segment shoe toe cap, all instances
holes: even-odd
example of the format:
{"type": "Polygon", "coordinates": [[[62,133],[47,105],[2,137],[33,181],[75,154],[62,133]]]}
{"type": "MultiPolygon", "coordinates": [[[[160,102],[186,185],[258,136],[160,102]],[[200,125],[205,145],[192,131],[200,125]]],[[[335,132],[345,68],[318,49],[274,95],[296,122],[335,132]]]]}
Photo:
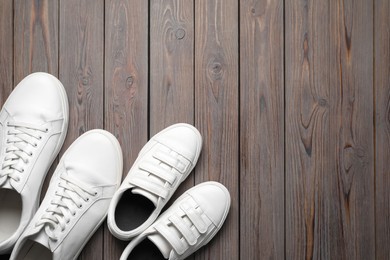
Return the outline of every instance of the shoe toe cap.
{"type": "Polygon", "coordinates": [[[67,152],[64,159],[65,165],[74,166],[74,171],[78,178],[93,185],[112,185],[119,181],[122,170],[122,154],[120,146],[118,142],[114,136],[105,130],[92,130],[87,132],[78,138],[67,152]]]}
{"type": "Polygon", "coordinates": [[[51,75],[43,72],[39,72],[31,74],[21,81],[10,95],[5,105],[6,109],[14,119],[32,123],[42,123],[67,117],[64,102],[68,102],[62,85],[58,79],[51,75]]]}
{"type": "Polygon", "coordinates": [[[227,214],[230,207],[230,195],[228,191],[222,184],[215,182],[206,182],[195,187],[191,190],[187,192],[198,204],[215,225],[220,226],[223,222],[227,214]]]}
{"type": "Polygon", "coordinates": [[[161,143],[166,146],[190,160],[194,165],[198,158],[201,149],[202,143],[202,139],[200,134],[198,130],[194,127],[188,124],[180,123],[182,124],[177,124],[170,127],[157,134],[154,138],[157,142],[161,143]]]}

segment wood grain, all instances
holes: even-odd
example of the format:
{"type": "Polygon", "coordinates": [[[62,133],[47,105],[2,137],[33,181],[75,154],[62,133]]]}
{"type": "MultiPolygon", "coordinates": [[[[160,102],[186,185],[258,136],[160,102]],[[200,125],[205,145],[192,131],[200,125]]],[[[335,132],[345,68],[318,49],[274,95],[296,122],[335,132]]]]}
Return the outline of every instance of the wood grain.
{"type": "MultiPolygon", "coordinates": [[[[15,53],[14,58],[14,80],[15,86],[24,78],[28,75],[34,72],[46,72],[58,77],[58,0],[38,0],[30,1],[16,0],[14,3],[15,7],[14,26],[14,43],[14,49],[15,53]]],[[[52,175],[58,163],[58,158],[56,158],[48,172],[42,188],[41,196],[40,200],[42,201],[48,187],[52,175]]]]}
{"type": "Polygon", "coordinates": [[[286,117],[286,170],[285,174],[286,200],[286,259],[375,259],[374,200],[373,101],[373,63],[372,2],[363,0],[353,1],[311,1],[295,0],[286,2],[285,56],[286,79],[285,83],[286,117]]]}
{"type": "Polygon", "coordinates": [[[375,1],[374,20],[375,36],[374,40],[375,58],[374,69],[375,102],[376,100],[375,109],[376,156],[375,160],[376,175],[376,199],[375,203],[376,221],[376,259],[387,259],[390,255],[390,188],[390,174],[388,161],[390,157],[390,119],[389,115],[390,93],[390,35],[389,30],[390,18],[390,5],[389,1],[383,0],[375,1]]]}
{"type": "MultiPolygon", "coordinates": [[[[188,123],[194,125],[194,74],[193,70],[194,60],[194,2],[191,0],[186,1],[176,0],[163,1],[161,0],[152,0],[150,8],[150,77],[150,136],[175,123],[188,123]]],[[[167,205],[167,207],[179,196],[185,191],[194,185],[194,171],[179,187],[167,205]]]]}
{"type": "Polygon", "coordinates": [[[46,72],[58,77],[58,0],[35,0],[29,1],[19,0],[15,0],[14,33],[15,62],[14,67],[14,71],[15,83],[20,82],[24,77],[33,72],[41,71],[46,72]]]}
{"type": "MultiPolygon", "coordinates": [[[[69,124],[68,133],[64,145],[60,154],[64,152],[75,139],[88,130],[96,128],[103,128],[104,113],[103,106],[103,95],[104,33],[104,0],[68,0],[66,1],[60,1],[60,30],[59,39],[60,43],[59,54],[59,77],[67,91],[69,102],[69,124]]],[[[103,259],[103,227],[100,227],[84,248],[79,259],[103,259]]]]}
{"type": "Polygon", "coordinates": [[[284,124],[283,39],[283,1],[277,0],[270,1],[260,0],[245,0],[240,2],[240,134],[240,251],[240,259],[284,259],[284,124]]]}
{"type": "Polygon", "coordinates": [[[239,182],[239,130],[238,111],[239,107],[238,66],[238,2],[234,0],[218,0],[212,1],[200,0],[195,2],[195,124],[203,136],[203,149],[195,173],[195,183],[212,180],[218,181],[225,185],[228,189],[232,198],[230,211],[224,226],[209,244],[196,253],[195,259],[239,259],[239,202],[238,198],[239,182]]]}
{"type": "MultiPolygon", "coordinates": [[[[137,157],[139,152],[148,139],[148,15],[148,2],[143,0],[130,1],[116,0],[110,0],[105,2],[106,21],[105,30],[106,39],[105,40],[106,49],[105,58],[105,128],[116,136],[121,144],[123,153],[124,165],[123,177],[125,177],[137,157]]],[[[128,242],[121,242],[112,236],[106,226],[104,233],[104,259],[118,259],[128,242]]]]}
{"type": "Polygon", "coordinates": [[[14,57],[13,48],[13,0],[7,0],[0,3],[0,69],[0,103],[2,107],[4,103],[13,89],[13,61],[14,57]]]}

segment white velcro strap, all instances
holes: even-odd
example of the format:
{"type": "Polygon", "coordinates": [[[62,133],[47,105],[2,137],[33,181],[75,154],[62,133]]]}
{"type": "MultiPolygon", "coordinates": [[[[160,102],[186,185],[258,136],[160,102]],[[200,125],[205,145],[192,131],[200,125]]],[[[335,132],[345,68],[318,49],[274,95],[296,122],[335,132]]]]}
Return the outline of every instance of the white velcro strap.
{"type": "Polygon", "coordinates": [[[172,185],[174,182],[176,178],[176,176],[172,173],[165,169],[161,167],[159,167],[149,162],[142,162],[144,163],[140,163],[139,167],[140,169],[148,172],[148,173],[152,174],[157,177],[162,179],[172,185]]]}

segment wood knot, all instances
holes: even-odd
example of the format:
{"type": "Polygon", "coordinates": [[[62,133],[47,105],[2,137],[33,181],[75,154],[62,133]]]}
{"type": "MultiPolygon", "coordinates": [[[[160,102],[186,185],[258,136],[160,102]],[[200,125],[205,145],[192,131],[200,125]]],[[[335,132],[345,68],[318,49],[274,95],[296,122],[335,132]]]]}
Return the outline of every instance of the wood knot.
{"type": "Polygon", "coordinates": [[[178,28],[180,29],[177,29],[175,33],[175,37],[179,40],[181,40],[185,37],[186,31],[182,28],[178,28]]]}
{"type": "Polygon", "coordinates": [[[214,80],[218,80],[222,78],[223,74],[223,67],[221,63],[216,61],[209,63],[209,70],[208,68],[209,74],[209,76],[214,80]]]}
{"type": "Polygon", "coordinates": [[[89,77],[85,76],[83,76],[81,80],[82,85],[86,86],[89,85],[89,80],[90,82],[89,77]]]}
{"type": "Polygon", "coordinates": [[[129,76],[128,78],[127,76],[126,83],[126,88],[129,88],[127,89],[131,88],[132,84],[133,85],[134,80],[133,76],[129,76]]]}
{"type": "Polygon", "coordinates": [[[322,98],[321,97],[318,101],[319,106],[323,107],[327,107],[328,105],[328,103],[326,99],[322,98]]]}

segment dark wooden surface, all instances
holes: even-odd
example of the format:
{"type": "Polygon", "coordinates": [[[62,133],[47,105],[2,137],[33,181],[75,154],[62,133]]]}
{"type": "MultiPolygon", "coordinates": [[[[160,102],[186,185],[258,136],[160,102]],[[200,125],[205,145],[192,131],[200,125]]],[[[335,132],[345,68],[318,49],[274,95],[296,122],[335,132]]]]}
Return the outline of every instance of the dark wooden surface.
{"type": "MultiPolygon", "coordinates": [[[[388,164],[390,153],[390,7],[388,0],[129,0],[5,0],[0,2],[0,101],[2,105],[13,88],[23,77],[34,71],[47,71],[60,78],[67,91],[70,105],[69,131],[62,152],[81,134],[93,128],[103,128],[113,133],[120,141],[124,156],[124,177],[127,173],[139,151],[150,137],[168,125],[178,122],[193,123],[204,136],[203,150],[197,166],[174,197],[196,184],[208,180],[220,181],[229,189],[232,199],[231,210],[224,226],[214,239],[189,259],[388,259],[390,254],[390,168],[388,164]]],[[[113,238],[104,223],[84,248],[80,259],[118,259],[127,243],[113,238]]],[[[48,175],[44,190],[56,165],[57,159],[48,175]]]]}

